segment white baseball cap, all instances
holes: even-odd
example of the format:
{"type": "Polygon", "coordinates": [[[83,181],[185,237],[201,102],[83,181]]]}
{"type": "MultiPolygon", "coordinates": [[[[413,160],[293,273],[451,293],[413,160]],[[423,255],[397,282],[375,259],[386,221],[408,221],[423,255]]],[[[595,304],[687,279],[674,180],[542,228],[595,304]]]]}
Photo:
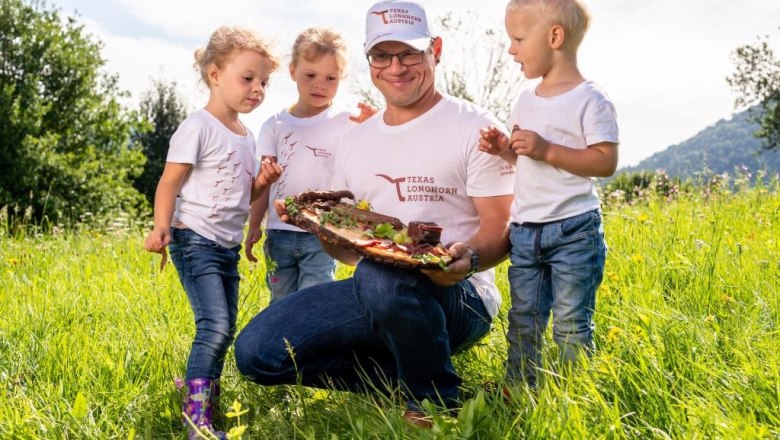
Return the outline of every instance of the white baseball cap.
{"type": "Polygon", "coordinates": [[[388,0],[378,2],[371,6],[366,16],[366,39],[364,45],[364,54],[377,44],[386,41],[396,41],[404,43],[418,50],[424,50],[428,48],[432,37],[430,33],[426,14],[422,5],[414,1],[399,1],[388,0]]]}

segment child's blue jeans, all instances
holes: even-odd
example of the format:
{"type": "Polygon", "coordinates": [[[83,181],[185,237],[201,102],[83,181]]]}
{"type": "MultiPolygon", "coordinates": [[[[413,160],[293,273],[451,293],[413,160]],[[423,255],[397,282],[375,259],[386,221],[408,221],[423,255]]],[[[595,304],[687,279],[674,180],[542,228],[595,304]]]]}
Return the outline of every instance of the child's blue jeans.
{"type": "Polygon", "coordinates": [[[277,301],[291,293],[314,285],[334,281],[336,261],[324,251],[318,238],[310,233],[284,230],[267,230],[264,245],[264,251],[267,259],[271,260],[272,270],[266,270],[266,281],[271,293],[271,302],[277,301]]]}
{"type": "Polygon", "coordinates": [[[238,266],[240,246],[229,249],[188,229],[172,228],[172,240],[169,246],[170,254],[193,311],[195,320],[196,332],[187,363],[186,379],[200,378],[219,379],[223,369],[225,355],[234,338],[236,326],[239,280],[238,266]]]}
{"type": "Polygon", "coordinates": [[[560,349],[560,360],[564,362],[574,361],[584,353],[588,355],[594,350],[593,335],[595,327],[593,319],[596,291],[602,281],[607,250],[600,210],[597,209],[565,219],[548,223],[514,223],[510,226],[511,264],[508,270],[512,303],[509,314],[507,374],[508,382],[523,378],[532,386],[536,386],[537,369],[541,367],[541,347],[551,311],[553,315],[552,337],[560,349]]]}

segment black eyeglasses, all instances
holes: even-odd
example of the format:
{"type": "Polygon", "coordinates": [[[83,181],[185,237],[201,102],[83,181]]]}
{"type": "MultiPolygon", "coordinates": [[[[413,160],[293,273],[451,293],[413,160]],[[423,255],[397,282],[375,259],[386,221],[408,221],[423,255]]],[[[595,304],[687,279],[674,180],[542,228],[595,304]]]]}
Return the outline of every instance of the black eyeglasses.
{"type": "Polygon", "coordinates": [[[392,63],[393,57],[397,57],[400,63],[404,66],[413,66],[422,63],[426,50],[419,51],[406,51],[398,53],[388,53],[380,52],[367,54],[366,58],[371,66],[377,68],[388,68],[392,63]]]}

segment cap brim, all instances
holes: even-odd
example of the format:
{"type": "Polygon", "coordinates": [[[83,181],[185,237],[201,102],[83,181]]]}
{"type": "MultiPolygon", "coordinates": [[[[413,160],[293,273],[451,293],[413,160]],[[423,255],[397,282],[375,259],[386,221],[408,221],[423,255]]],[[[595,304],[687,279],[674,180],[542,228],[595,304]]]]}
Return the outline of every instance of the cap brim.
{"type": "Polygon", "coordinates": [[[426,50],[430,45],[431,37],[429,36],[414,32],[388,32],[374,37],[371,41],[367,41],[364,45],[364,53],[367,54],[371,48],[382,42],[389,41],[397,41],[408,45],[418,50],[426,50]]]}

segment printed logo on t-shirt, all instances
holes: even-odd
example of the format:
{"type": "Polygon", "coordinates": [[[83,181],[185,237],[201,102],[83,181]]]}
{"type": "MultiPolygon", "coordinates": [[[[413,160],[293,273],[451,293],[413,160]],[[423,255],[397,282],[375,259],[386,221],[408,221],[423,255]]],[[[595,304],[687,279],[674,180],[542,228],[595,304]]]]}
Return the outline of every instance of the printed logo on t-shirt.
{"type": "Polygon", "coordinates": [[[211,198],[212,204],[210,207],[209,218],[213,218],[220,217],[224,204],[228,202],[233,195],[234,189],[241,184],[239,180],[245,174],[248,176],[250,183],[252,178],[252,172],[242,166],[241,158],[236,155],[237,151],[229,151],[216,167],[216,177],[214,180],[214,184],[211,189],[211,198]]]}
{"type": "Polygon", "coordinates": [[[515,174],[515,168],[513,165],[509,164],[504,164],[499,168],[500,176],[511,175],[515,174]]]}
{"type": "Polygon", "coordinates": [[[449,187],[436,185],[434,177],[426,176],[405,176],[398,178],[394,178],[384,174],[376,174],[376,176],[381,178],[394,185],[398,198],[400,202],[443,202],[446,195],[458,195],[458,189],[454,187],[449,187]]]}
{"type": "Polygon", "coordinates": [[[322,148],[308,146],[307,144],[306,148],[310,150],[315,157],[321,158],[328,159],[332,157],[332,153],[322,148]]]}

